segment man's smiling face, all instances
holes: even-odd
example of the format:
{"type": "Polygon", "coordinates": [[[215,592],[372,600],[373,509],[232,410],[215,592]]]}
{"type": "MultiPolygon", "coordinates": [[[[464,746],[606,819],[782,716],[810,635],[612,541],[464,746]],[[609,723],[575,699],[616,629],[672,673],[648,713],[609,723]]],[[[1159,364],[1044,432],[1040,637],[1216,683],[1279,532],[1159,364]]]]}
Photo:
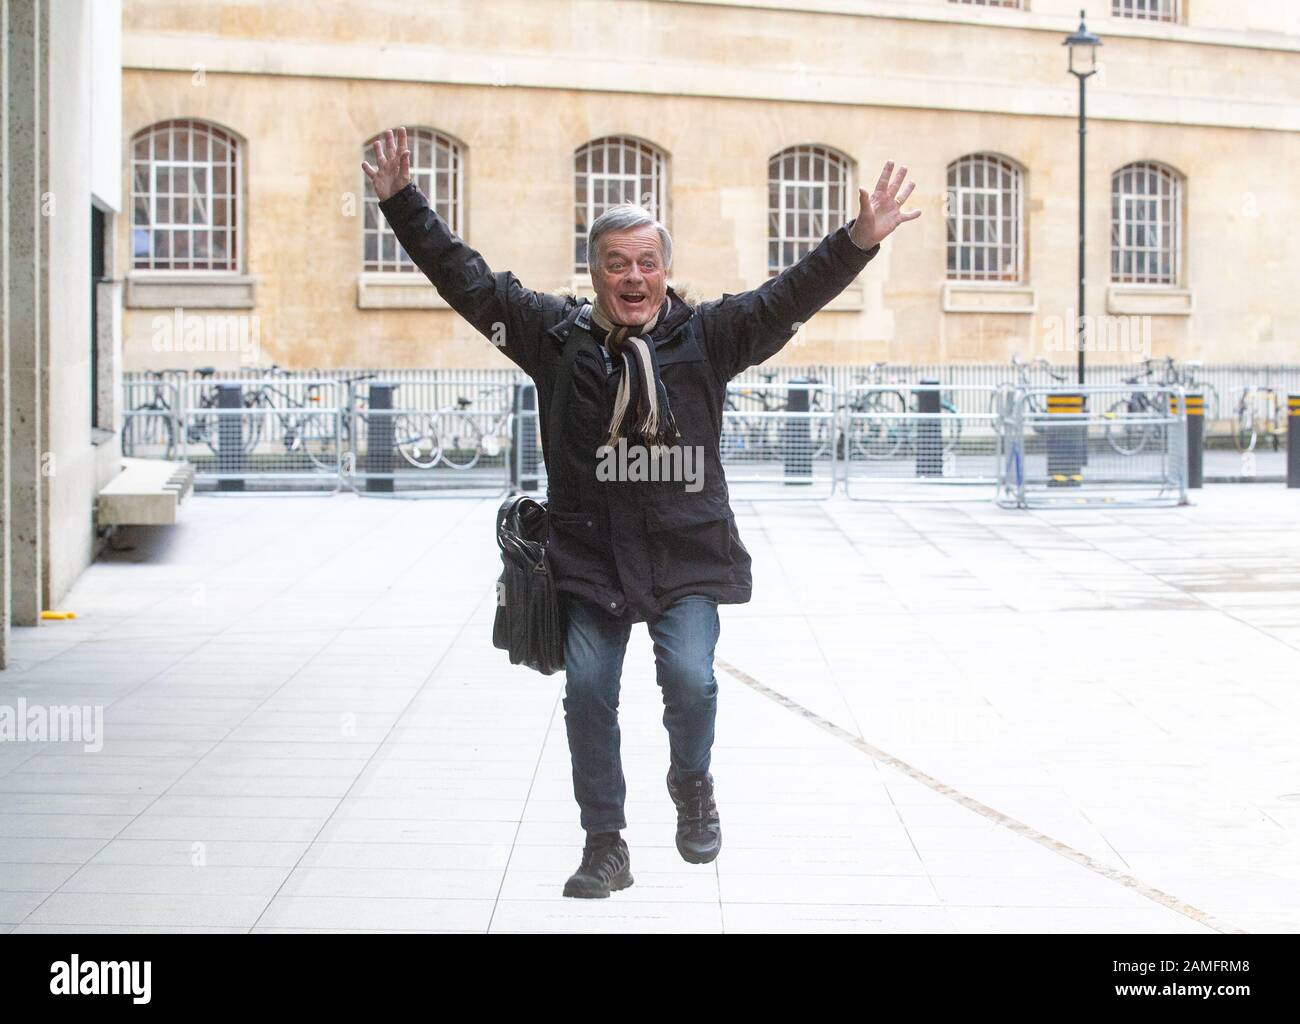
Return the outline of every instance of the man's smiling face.
{"type": "Polygon", "coordinates": [[[661,306],[666,296],[667,282],[667,268],[663,266],[663,256],[658,232],[651,224],[603,235],[599,240],[602,258],[598,269],[593,265],[591,272],[593,287],[602,310],[615,322],[638,327],[648,321],[661,306]]]}

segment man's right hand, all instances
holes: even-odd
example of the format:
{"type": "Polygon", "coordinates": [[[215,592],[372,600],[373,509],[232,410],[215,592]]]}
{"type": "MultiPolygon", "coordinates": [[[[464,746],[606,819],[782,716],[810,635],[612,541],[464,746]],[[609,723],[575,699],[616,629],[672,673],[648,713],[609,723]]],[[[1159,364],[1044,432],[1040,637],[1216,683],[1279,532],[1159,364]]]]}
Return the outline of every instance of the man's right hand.
{"type": "Polygon", "coordinates": [[[411,181],[410,166],[410,154],[406,129],[400,126],[395,133],[390,129],[374,141],[374,146],[378,167],[374,167],[368,162],[363,160],[362,167],[380,201],[386,200],[406,186],[411,181]]]}

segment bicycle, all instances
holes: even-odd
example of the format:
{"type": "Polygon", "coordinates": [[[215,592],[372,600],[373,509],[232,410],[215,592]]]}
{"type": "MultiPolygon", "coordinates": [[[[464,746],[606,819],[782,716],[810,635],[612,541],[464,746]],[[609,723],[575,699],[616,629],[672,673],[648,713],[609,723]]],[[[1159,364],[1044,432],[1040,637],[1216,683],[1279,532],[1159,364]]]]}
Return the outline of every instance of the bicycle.
{"type": "MultiPolygon", "coordinates": [[[[1104,431],[1107,442],[1119,455],[1136,456],[1150,443],[1162,439],[1164,434],[1163,422],[1169,417],[1170,391],[1135,390],[1126,398],[1117,399],[1103,414],[1105,422],[1104,431]]],[[[1125,379],[1124,383],[1137,389],[1145,383],[1153,383],[1159,387],[1171,387],[1176,376],[1172,359],[1167,356],[1161,376],[1157,380],[1152,358],[1143,360],[1144,371],[1125,379]]]]}
{"type": "Polygon", "coordinates": [[[1203,397],[1203,444],[1207,445],[1219,412],[1219,395],[1216,387],[1207,381],[1197,379],[1196,374],[1204,365],[1200,360],[1186,363],[1184,369],[1177,368],[1172,357],[1166,357],[1170,382],[1182,386],[1187,394],[1200,393],[1203,397]]]}
{"type": "MultiPolygon", "coordinates": [[[[879,362],[871,365],[866,373],[857,375],[854,380],[860,385],[868,385],[867,390],[859,390],[845,405],[849,412],[849,443],[862,457],[876,460],[894,458],[906,450],[915,448],[920,438],[920,389],[897,379],[885,380],[885,363],[879,362]],[[903,387],[911,391],[911,401],[903,393],[903,387]]],[[[963,426],[951,392],[941,392],[939,405],[942,417],[940,421],[942,451],[946,454],[954,450],[960,441],[963,426]]]]}
{"type": "Polygon", "coordinates": [[[1253,452],[1256,448],[1262,428],[1263,435],[1271,440],[1273,452],[1280,450],[1281,440],[1286,427],[1284,410],[1285,404],[1276,388],[1267,385],[1244,387],[1235,409],[1233,439],[1238,452],[1253,452]]]}
{"type": "MultiPolygon", "coordinates": [[[[277,427],[272,436],[277,436],[286,453],[302,453],[317,469],[333,471],[337,457],[338,432],[335,425],[335,417],[322,414],[321,397],[322,383],[307,384],[302,399],[287,389],[263,380],[255,388],[241,392],[241,408],[255,415],[239,415],[240,449],[244,455],[252,455],[261,443],[269,421],[277,427]]],[[[222,448],[221,421],[232,413],[219,411],[219,388],[215,384],[197,394],[198,414],[194,414],[186,429],[187,443],[204,445],[219,456],[222,448]],[[205,415],[201,410],[214,410],[205,415]]],[[[294,374],[273,364],[267,372],[288,382],[294,374]]],[[[195,370],[198,379],[211,379],[216,371],[211,366],[195,370]]]]}
{"type": "Polygon", "coordinates": [[[168,378],[183,375],[184,371],[167,370],[163,371],[147,370],[146,375],[152,381],[150,399],[132,407],[124,419],[121,434],[121,449],[124,457],[132,457],[138,449],[155,450],[161,445],[164,449],[164,458],[169,460],[175,458],[177,443],[176,411],[168,397],[169,393],[175,396],[178,385],[172,383],[168,378]]]}
{"type": "MultiPolygon", "coordinates": [[[[507,405],[500,414],[490,413],[482,414],[495,417],[485,430],[480,425],[471,409],[475,400],[462,395],[456,398],[455,405],[438,409],[432,413],[412,412],[398,414],[394,421],[394,444],[405,460],[417,469],[432,469],[441,463],[454,470],[472,470],[485,455],[493,457],[509,444],[510,409],[507,405]]],[[[505,389],[505,384],[479,390],[478,398],[505,389]]]]}
{"type": "Polygon", "coordinates": [[[1069,380],[1068,374],[1056,372],[1048,360],[1040,356],[1027,363],[1017,355],[1012,355],[1011,366],[1016,378],[1013,390],[1008,392],[1004,389],[995,390],[990,396],[990,412],[993,417],[992,423],[995,433],[1000,433],[1004,423],[1012,411],[1003,404],[1013,397],[1017,390],[1025,392],[1025,410],[1030,416],[1031,428],[1036,432],[1042,431],[1038,419],[1039,414],[1044,412],[1036,389],[1040,386],[1032,377],[1032,369],[1039,368],[1056,384],[1067,384],[1069,380]]]}
{"type": "Polygon", "coordinates": [[[759,460],[779,458],[781,447],[780,418],[767,414],[784,411],[789,402],[776,397],[778,389],[772,386],[779,371],[759,371],[764,382],[762,386],[728,388],[724,401],[724,428],[720,443],[721,454],[725,460],[742,459],[748,454],[759,460]],[[727,418],[727,412],[741,415],[727,418]]]}

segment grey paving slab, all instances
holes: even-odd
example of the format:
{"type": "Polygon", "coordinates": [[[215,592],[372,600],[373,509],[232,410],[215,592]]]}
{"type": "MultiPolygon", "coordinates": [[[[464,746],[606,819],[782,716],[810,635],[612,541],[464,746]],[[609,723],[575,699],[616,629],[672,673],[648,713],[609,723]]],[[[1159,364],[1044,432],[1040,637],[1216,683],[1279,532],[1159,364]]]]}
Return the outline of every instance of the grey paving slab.
{"type": "Polygon", "coordinates": [[[1208,487],[1185,509],[1005,511],[981,503],[733,502],[754,564],[754,600],[722,609],[715,777],[726,842],[715,865],[685,865],[673,846],[674,813],[664,788],[667,744],[648,634],[638,626],[629,645],[620,703],[634,887],[605,901],[566,901],[558,893],[581,853],[562,709],[563,680],[510,666],[487,642],[498,556],[490,540],[495,498],[390,503],[356,498],[195,498],[181,532],[144,534],[134,553],[112,554],[85,573],[65,602],[79,618],[15,631],[13,668],[0,676],[0,700],[103,706],[104,748],[92,754],[71,743],[0,744],[0,930],[516,931],[1203,932],[1216,928],[1290,932],[1300,929],[1300,791],[1293,771],[1300,707],[1300,544],[1295,494],[1262,485],[1208,487]]]}

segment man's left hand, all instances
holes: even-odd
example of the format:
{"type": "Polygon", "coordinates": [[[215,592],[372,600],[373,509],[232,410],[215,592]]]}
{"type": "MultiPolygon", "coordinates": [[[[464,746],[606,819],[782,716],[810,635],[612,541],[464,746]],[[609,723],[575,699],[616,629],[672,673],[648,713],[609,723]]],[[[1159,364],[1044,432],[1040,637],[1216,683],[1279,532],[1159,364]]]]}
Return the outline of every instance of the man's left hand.
{"type": "Polygon", "coordinates": [[[901,224],[919,217],[922,211],[914,210],[904,214],[901,208],[914,188],[915,182],[907,182],[904,188],[907,171],[905,166],[899,168],[897,175],[893,175],[894,163],[890,161],[885,164],[872,194],[865,188],[859,188],[860,211],[850,230],[850,236],[859,249],[869,250],[890,234],[901,224]]]}

